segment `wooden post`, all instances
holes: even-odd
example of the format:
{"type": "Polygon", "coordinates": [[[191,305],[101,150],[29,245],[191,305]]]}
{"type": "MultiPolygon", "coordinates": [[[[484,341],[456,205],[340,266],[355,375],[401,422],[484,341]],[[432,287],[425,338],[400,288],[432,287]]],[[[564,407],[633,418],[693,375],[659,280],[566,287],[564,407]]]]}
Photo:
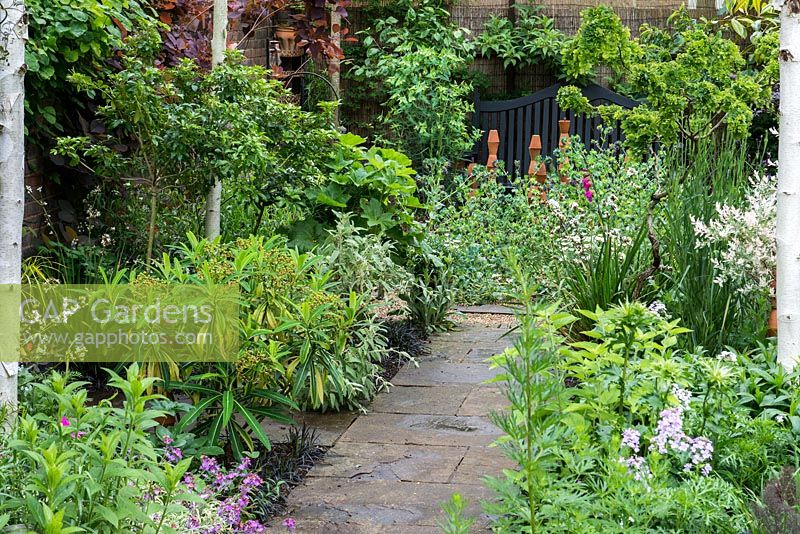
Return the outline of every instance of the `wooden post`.
{"type": "Polygon", "coordinates": [[[568,176],[561,172],[564,166],[568,163],[568,159],[563,156],[564,151],[569,147],[570,141],[569,133],[570,125],[570,120],[568,119],[558,120],[559,130],[559,149],[562,154],[562,162],[559,166],[559,171],[561,175],[561,183],[568,183],[568,176]]]}
{"type": "Polygon", "coordinates": [[[498,130],[490,130],[487,141],[489,153],[486,166],[488,171],[494,171],[496,167],[496,163],[498,159],[497,156],[500,142],[498,130]]]}
{"type": "Polygon", "coordinates": [[[531,140],[529,145],[530,163],[528,171],[528,174],[530,186],[528,192],[528,200],[531,201],[534,193],[534,180],[538,181],[540,169],[543,165],[538,160],[541,153],[542,144],[541,143],[541,139],[539,135],[532,135],[531,140]]]}

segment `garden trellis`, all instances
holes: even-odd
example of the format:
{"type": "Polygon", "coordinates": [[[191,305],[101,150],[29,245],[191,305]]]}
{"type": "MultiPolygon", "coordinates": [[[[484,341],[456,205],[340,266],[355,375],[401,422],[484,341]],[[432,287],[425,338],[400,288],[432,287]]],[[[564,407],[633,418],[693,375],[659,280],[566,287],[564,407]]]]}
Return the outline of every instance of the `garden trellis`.
{"type": "MultiPolygon", "coordinates": [[[[502,101],[485,101],[480,99],[480,94],[476,92],[473,125],[483,133],[475,148],[473,155],[474,161],[483,165],[488,159],[487,142],[490,130],[498,130],[500,140],[498,159],[505,162],[506,167],[512,176],[516,175],[515,161],[520,163],[519,168],[525,170],[530,166],[529,144],[532,135],[540,135],[543,156],[550,156],[558,146],[559,140],[558,120],[570,119],[570,134],[579,136],[588,147],[595,141],[605,145],[622,140],[623,135],[620,123],[613,126],[608,136],[603,136],[600,127],[603,121],[598,117],[591,117],[569,111],[563,112],[555,98],[563,84],[557,84],[524,97],[502,101]]],[[[582,91],[592,104],[613,104],[629,109],[639,104],[635,101],[595,84],[589,84],[582,91]]]]}

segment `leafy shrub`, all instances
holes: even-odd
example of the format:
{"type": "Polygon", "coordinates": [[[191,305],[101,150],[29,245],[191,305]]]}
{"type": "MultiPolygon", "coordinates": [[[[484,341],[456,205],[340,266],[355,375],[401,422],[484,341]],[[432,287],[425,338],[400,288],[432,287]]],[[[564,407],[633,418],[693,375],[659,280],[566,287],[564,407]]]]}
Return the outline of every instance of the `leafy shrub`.
{"type": "MultiPolygon", "coordinates": [[[[226,415],[228,406],[218,394],[227,392],[238,412],[242,413],[251,431],[264,442],[265,437],[251,423],[256,417],[248,417],[242,408],[257,416],[281,417],[274,407],[296,404],[313,409],[331,409],[356,408],[373,397],[381,385],[376,364],[388,350],[379,325],[370,312],[369,296],[351,292],[341,298],[330,278],[330,273],[319,272],[317,258],[288,249],[280,238],[249,237],[229,244],[199,240],[190,234],[187,244],[180,247],[177,258],[164,257],[157,267],[158,276],[170,282],[198,284],[237,284],[242,294],[239,328],[243,335],[237,364],[225,364],[224,371],[212,369],[209,374],[198,364],[187,366],[185,383],[173,386],[205,394],[209,405],[225,409],[196,414],[209,418],[221,413],[242,440],[242,444],[252,447],[251,442],[238,428],[239,422],[226,415]]],[[[222,429],[212,426],[209,437],[218,438],[222,429]]]]}
{"type": "MultiPolygon", "coordinates": [[[[745,146],[729,140],[721,142],[704,142],[689,150],[677,150],[664,153],[662,167],[667,173],[664,190],[669,193],[661,208],[661,223],[656,226],[666,266],[657,284],[663,291],[661,299],[674,317],[679,317],[692,332],[686,337],[690,347],[702,346],[714,355],[729,346],[743,350],[764,339],[769,308],[768,294],[743,292],[749,281],[740,277],[719,284],[721,273],[717,262],[730,250],[726,241],[716,240],[712,242],[698,235],[697,224],[711,224],[718,217],[717,205],[743,206],[749,193],[748,180],[759,169],[753,169],[745,146]]],[[[767,250],[771,245],[771,241],[760,243],[767,250]]]]}
{"type": "Polygon", "coordinates": [[[146,394],[146,390],[156,382],[156,378],[141,378],[137,365],[129,367],[124,378],[112,373],[110,384],[123,398],[122,407],[115,407],[107,400],[91,407],[83,382],[69,382],[65,376],[55,373],[48,380],[32,385],[47,399],[50,409],[22,415],[11,435],[2,433],[4,455],[0,455],[0,510],[12,524],[22,524],[41,532],[62,533],[88,531],[109,533],[123,531],[158,532],[162,515],[176,512],[183,507],[178,502],[183,496],[182,477],[190,465],[188,459],[171,464],[165,460],[149,434],[164,413],[148,407],[159,396],[146,394]]]}
{"type": "Polygon", "coordinates": [[[159,44],[158,35],[151,32],[130,39],[122,62],[125,69],[101,81],[77,74],[71,78],[82,90],[98,95],[104,101],[97,113],[101,122],[90,136],[60,138],[55,152],[68,158],[70,162],[104,178],[101,188],[111,201],[102,215],[108,221],[104,230],[117,246],[144,253],[148,262],[163,243],[174,243],[188,231],[195,231],[203,224],[196,208],[216,178],[228,184],[233,206],[226,207],[226,233],[237,236],[259,230],[263,210],[290,191],[298,191],[312,184],[321,176],[312,156],[334,139],[328,115],[306,113],[290,102],[280,83],[269,79],[264,68],[244,66],[242,55],[230,52],[227,61],[206,74],[189,59],[170,69],[155,68],[152,55],[159,44]],[[286,161],[297,161],[290,169],[286,161]],[[171,224],[162,223],[169,216],[171,224]]]}
{"type": "Polygon", "coordinates": [[[147,3],[134,0],[108,0],[101,2],[90,0],[27,0],[26,5],[28,16],[30,38],[26,47],[26,108],[29,116],[35,119],[27,126],[34,139],[41,142],[66,130],[75,131],[80,130],[80,114],[86,119],[91,117],[87,99],[79,94],[68,79],[74,72],[99,81],[112,74],[115,68],[113,59],[128,33],[153,26],[155,18],[147,3]]]}
{"type": "Polygon", "coordinates": [[[554,20],[540,13],[542,7],[516,4],[516,18],[514,22],[506,18],[493,15],[486,24],[483,32],[476,38],[476,46],[483,56],[495,55],[502,59],[504,68],[543,65],[551,71],[560,74],[561,66],[562,48],[567,39],[563,32],[555,28],[554,20]]]}
{"type": "Polygon", "coordinates": [[[765,532],[772,534],[786,534],[800,530],[800,513],[798,513],[798,488],[795,471],[786,466],[782,471],[780,476],[765,485],[762,495],[762,503],[754,505],[753,511],[758,521],[759,526],[763,528],[765,532]]]}
{"type": "Polygon", "coordinates": [[[409,291],[401,296],[405,303],[410,321],[427,334],[449,330],[454,327],[454,323],[449,319],[454,303],[454,291],[450,285],[449,274],[445,271],[433,276],[429,275],[419,278],[410,286],[409,291]]]}
{"type": "Polygon", "coordinates": [[[337,284],[337,288],[340,293],[348,295],[352,292],[360,294],[373,294],[377,297],[383,297],[390,292],[403,292],[410,281],[410,274],[393,260],[394,248],[392,243],[381,240],[379,235],[369,234],[353,224],[349,215],[345,214],[340,216],[337,224],[326,241],[314,253],[320,257],[319,268],[322,272],[331,272],[331,281],[337,284]]]}
{"type": "MultiPolygon", "coordinates": [[[[402,247],[414,246],[422,234],[422,226],[416,221],[415,214],[424,207],[416,195],[417,187],[414,177],[415,171],[410,167],[411,161],[403,154],[391,149],[374,146],[368,149],[362,146],[366,140],[352,134],[343,134],[334,146],[326,168],[327,177],[318,184],[310,184],[299,201],[305,205],[306,218],[288,229],[292,244],[304,250],[308,250],[328,237],[326,231],[335,227],[340,213],[351,213],[350,218],[355,225],[372,233],[383,236],[402,247]]],[[[402,255],[409,252],[404,248],[396,251],[402,255]]]]}
{"type": "Polygon", "coordinates": [[[504,531],[572,531],[577,524],[585,532],[670,530],[708,532],[740,532],[753,523],[747,501],[767,477],[775,475],[783,465],[793,463],[792,436],[787,424],[771,420],[771,412],[743,407],[737,390],[751,372],[737,358],[705,356],[680,349],[679,337],[688,332],[678,322],[653,313],[638,303],[593,312],[581,311],[594,326],[583,334],[589,340],[568,343],[562,333],[576,318],[558,311],[557,307],[534,303],[535,288],[517,263],[511,262],[522,287],[515,298],[526,305],[515,346],[492,360],[503,371],[496,379],[506,383],[510,410],[492,416],[506,435],[497,442],[520,467],[491,483],[500,501],[486,509],[497,516],[494,527],[504,531]]]}
{"type": "Polygon", "coordinates": [[[367,49],[365,63],[354,71],[356,76],[378,81],[388,96],[380,122],[387,130],[386,134],[379,136],[380,140],[407,154],[418,164],[429,158],[439,158],[449,161],[461,159],[472,147],[477,138],[477,133],[465,120],[471,109],[472,85],[466,80],[468,67],[474,56],[474,46],[467,36],[468,30],[452,27],[449,13],[435,0],[425,0],[416,4],[408,3],[408,10],[402,22],[392,17],[376,21],[373,35],[364,36],[363,43],[367,49]]]}
{"type": "Polygon", "coordinates": [[[444,259],[450,269],[457,301],[468,303],[495,302],[503,299],[513,286],[511,273],[505,259],[505,251],[513,253],[540,286],[542,293],[555,295],[564,279],[571,273],[571,264],[589,263],[598,256],[606,236],[615,249],[627,249],[640,235],[650,194],[655,188],[653,163],[631,164],[613,150],[588,149],[575,138],[564,154],[556,154],[553,167],[562,169],[550,173],[546,186],[546,201],[541,201],[541,190],[526,178],[503,185],[503,174],[495,176],[479,168],[475,169],[472,177],[456,176],[452,183],[431,188],[427,239],[432,249],[444,259]]]}
{"type": "Polygon", "coordinates": [[[709,137],[721,127],[738,139],[747,139],[755,108],[769,107],[772,86],[775,82],[772,69],[754,70],[749,68],[736,42],[727,38],[714,27],[691,18],[685,10],[678,11],[670,20],[671,26],[664,30],[649,26],[642,26],[639,37],[632,39],[630,29],[624,26],[612,9],[604,5],[583,10],[581,26],[574,37],[565,44],[562,64],[567,77],[593,76],[597,68],[605,65],[614,75],[613,86],[642,103],[629,111],[613,105],[591,106],[574,87],[566,86],[559,91],[560,106],[584,112],[599,113],[608,124],[620,120],[626,135],[625,145],[638,154],[648,154],[655,142],[665,146],[682,141],[694,142],[709,137]]]}

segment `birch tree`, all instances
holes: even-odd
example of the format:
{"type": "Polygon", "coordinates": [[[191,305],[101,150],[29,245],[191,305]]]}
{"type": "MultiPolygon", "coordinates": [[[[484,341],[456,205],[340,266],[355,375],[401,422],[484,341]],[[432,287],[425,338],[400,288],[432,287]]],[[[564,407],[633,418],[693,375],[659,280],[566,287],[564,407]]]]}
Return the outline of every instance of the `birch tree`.
{"type": "MultiPolygon", "coordinates": [[[[21,261],[22,229],[24,213],[24,167],[25,155],[24,132],[24,107],[25,43],[27,39],[27,23],[24,0],[0,0],[0,291],[5,293],[3,300],[7,303],[8,293],[18,294],[21,281],[21,261]]],[[[19,306],[4,306],[0,313],[0,320],[6,342],[0,346],[0,350],[14,352],[0,355],[5,359],[18,356],[18,344],[19,306]]],[[[0,404],[17,405],[17,362],[0,362],[0,404]]]]}
{"type": "Polygon", "coordinates": [[[776,0],[775,5],[780,11],[780,122],[777,221],[776,235],[777,243],[777,286],[776,290],[778,319],[778,361],[787,368],[794,368],[800,355],[800,234],[800,152],[800,0],[776,0]]]}
{"type": "MultiPolygon", "coordinates": [[[[227,0],[214,0],[213,19],[212,52],[212,67],[223,63],[227,44],[227,33],[228,5],[227,0]]],[[[207,199],[205,223],[205,237],[211,241],[220,235],[220,220],[222,188],[222,182],[214,176],[214,182],[208,194],[207,199]]]]}

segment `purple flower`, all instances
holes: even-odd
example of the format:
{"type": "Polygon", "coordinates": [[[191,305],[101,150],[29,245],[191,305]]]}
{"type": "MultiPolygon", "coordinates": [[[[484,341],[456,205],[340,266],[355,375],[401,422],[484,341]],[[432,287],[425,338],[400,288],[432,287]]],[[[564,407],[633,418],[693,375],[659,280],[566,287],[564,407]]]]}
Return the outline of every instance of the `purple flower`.
{"type": "Polygon", "coordinates": [[[86,432],[78,431],[76,432],[74,432],[70,433],[70,437],[73,439],[79,439],[86,435],[86,432]]]}
{"type": "Polygon", "coordinates": [[[627,467],[629,474],[633,476],[634,480],[641,481],[651,477],[649,466],[648,466],[644,457],[636,455],[629,457],[620,457],[619,462],[627,467]]]}
{"type": "Polygon", "coordinates": [[[205,456],[202,456],[200,468],[201,470],[210,474],[215,475],[219,472],[220,469],[216,459],[205,456]]]}
{"type": "Polygon", "coordinates": [[[241,522],[242,506],[232,498],[228,498],[223,503],[219,510],[220,517],[230,526],[234,526],[241,522]]]}
{"type": "Polygon", "coordinates": [[[656,434],[651,440],[651,448],[657,449],[659,453],[666,454],[670,448],[685,452],[688,448],[687,437],[683,431],[683,422],[682,417],[683,411],[681,407],[674,407],[662,411],[660,415],[661,417],[657,425],[656,434]]]}
{"type": "Polygon", "coordinates": [[[241,491],[246,492],[253,488],[258,487],[264,482],[260,477],[260,476],[254,473],[248,473],[243,479],[241,483],[241,491]]]}
{"type": "Polygon", "coordinates": [[[243,534],[260,534],[266,532],[266,527],[259,522],[255,520],[249,520],[243,525],[241,530],[243,534]]]}
{"type": "Polygon", "coordinates": [[[62,416],[60,422],[62,427],[67,427],[71,426],[71,424],[69,420],[66,416],[62,416]]]}
{"type": "Polygon", "coordinates": [[[286,518],[282,523],[282,525],[286,527],[290,533],[294,532],[296,527],[296,523],[294,519],[292,518],[286,518]]]}
{"type": "Polygon", "coordinates": [[[622,435],[621,445],[628,447],[634,450],[634,451],[638,451],[640,444],[640,434],[637,430],[632,428],[627,429],[623,430],[622,435]]]}
{"type": "Polygon", "coordinates": [[[182,450],[176,447],[167,446],[164,450],[164,455],[166,459],[169,463],[176,463],[180,461],[183,457],[182,450]]]}

